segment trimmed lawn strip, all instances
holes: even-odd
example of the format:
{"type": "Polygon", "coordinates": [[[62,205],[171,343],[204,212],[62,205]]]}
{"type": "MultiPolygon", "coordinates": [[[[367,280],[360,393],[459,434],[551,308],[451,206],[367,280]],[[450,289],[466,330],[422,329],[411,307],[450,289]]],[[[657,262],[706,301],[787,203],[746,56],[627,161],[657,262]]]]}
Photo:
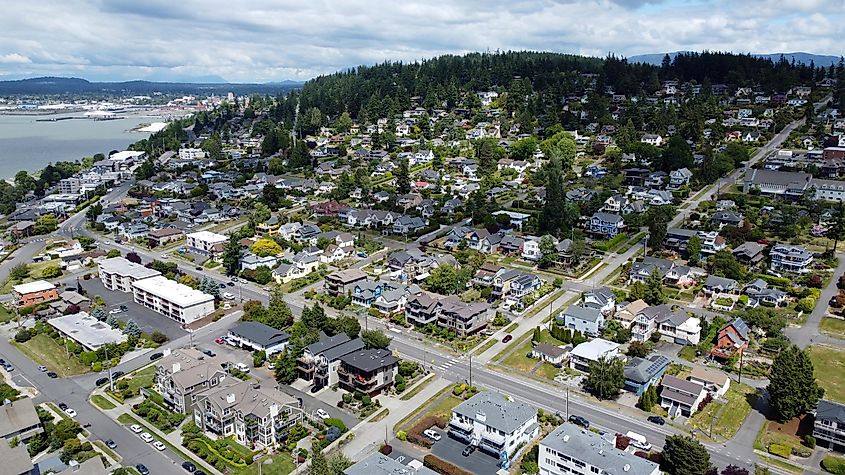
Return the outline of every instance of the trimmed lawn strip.
{"type": "Polygon", "coordinates": [[[423,380],[415,386],[409,390],[404,392],[399,399],[403,401],[406,401],[412,398],[430,384],[436,377],[430,377],[423,380]]]}
{"type": "Polygon", "coordinates": [[[384,408],[369,420],[371,421],[369,422],[374,423],[379,422],[389,415],[389,410],[388,408],[384,408]]]}
{"type": "MultiPolygon", "coordinates": [[[[132,392],[133,396],[138,396],[141,387],[150,387],[153,383],[156,371],[155,366],[149,366],[120,379],[125,380],[129,383],[129,388],[132,392]]],[[[113,397],[122,403],[124,400],[119,392],[109,392],[109,395],[113,397]]],[[[117,381],[114,386],[117,387],[117,381]]]]}
{"type": "Polygon", "coordinates": [[[394,433],[405,425],[411,420],[418,417],[430,404],[445,394],[452,391],[455,385],[448,385],[421,405],[416,408],[396,424],[393,428],[394,433]]]}
{"type": "Polygon", "coordinates": [[[198,462],[195,458],[187,456],[185,452],[181,450],[181,448],[175,446],[165,439],[160,437],[142,421],[137,419],[131,415],[124,413],[117,418],[117,421],[125,425],[137,424],[157,440],[161,442],[166,446],[185,460],[190,461],[196,466],[204,470],[205,466],[198,462]]]}
{"type": "Polygon", "coordinates": [[[118,462],[122,459],[119,455],[107,447],[103,441],[99,440],[96,440],[92,443],[114,460],[118,462]]]}
{"type": "Polygon", "coordinates": [[[295,470],[296,466],[291,456],[286,453],[275,453],[263,458],[243,469],[236,471],[237,475],[257,475],[259,471],[258,465],[261,464],[261,471],[262,475],[286,475],[291,473],[295,470]],[[272,463],[264,463],[269,459],[272,463]]]}
{"type": "Polygon", "coordinates": [[[50,370],[56,372],[61,378],[73,376],[90,372],[90,368],[80,363],[78,358],[74,355],[68,360],[66,349],[59,345],[55,340],[44,334],[39,334],[24,343],[12,342],[16,347],[28,357],[40,365],[46,366],[50,370]]]}
{"type": "Polygon", "coordinates": [[[91,402],[96,406],[102,410],[108,410],[113,409],[117,406],[102,395],[96,394],[91,397],[91,402]]]}
{"type": "Polygon", "coordinates": [[[810,345],[807,349],[813,362],[815,368],[823,368],[824,373],[824,377],[818,379],[818,384],[825,389],[825,398],[836,402],[845,403],[845,351],[840,350],[832,347],[820,345],[810,345]]]}
{"type": "Polygon", "coordinates": [[[477,355],[483,353],[487,350],[489,349],[497,343],[496,339],[492,337],[489,337],[487,341],[482,345],[476,348],[472,353],[473,355],[477,355]]]}
{"type": "Polygon", "coordinates": [[[526,356],[533,348],[533,344],[530,337],[532,335],[529,333],[529,338],[521,340],[520,345],[508,357],[503,360],[501,364],[518,370],[524,372],[529,372],[538,362],[526,356]]]}
{"type": "Polygon", "coordinates": [[[0,306],[0,324],[4,324],[10,321],[14,318],[14,315],[5,307],[1,305],[0,306]]]}
{"type": "Polygon", "coordinates": [[[840,339],[845,339],[845,320],[834,318],[824,317],[819,326],[820,331],[832,337],[840,339]]]}
{"type": "Polygon", "coordinates": [[[57,405],[51,402],[47,402],[46,404],[51,408],[53,412],[57,413],[61,418],[67,420],[71,419],[68,415],[63,412],[57,405]]]}

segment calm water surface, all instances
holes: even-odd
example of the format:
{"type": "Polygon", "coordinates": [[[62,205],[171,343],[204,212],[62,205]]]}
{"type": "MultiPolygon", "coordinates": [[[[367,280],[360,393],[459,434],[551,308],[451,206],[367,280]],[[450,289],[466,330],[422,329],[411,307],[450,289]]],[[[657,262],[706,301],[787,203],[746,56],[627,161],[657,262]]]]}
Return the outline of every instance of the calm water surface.
{"type": "Polygon", "coordinates": [[[160,119],[138,116],[106,121],[96,121],[89,119],[75,119],[52,122],[39,122],[35,119],[81,116],[82,113],[42,116],[0,115],[0,178],[11,177],[20,170],[37,171],[52,162],[72,160],[76,160],[99,153],[107,154],[112,150],[123,150],[130,144],[147,137],[148,133],[130,132],[140,124],[153,122],[160,119]]]}

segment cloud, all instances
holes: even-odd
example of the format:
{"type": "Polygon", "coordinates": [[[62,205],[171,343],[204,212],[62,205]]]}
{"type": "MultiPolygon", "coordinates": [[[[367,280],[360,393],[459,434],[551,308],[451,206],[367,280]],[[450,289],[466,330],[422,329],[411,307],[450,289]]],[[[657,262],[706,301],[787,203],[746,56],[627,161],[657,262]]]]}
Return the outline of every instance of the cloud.
{"type": "Polygon", "coordinates": [[[447,53],[519,49],[545,50],[602,56],[610,52],[625,56],[680,50],[725,50],[762,53],[800,51],[835,54],[841,50],[837,39],[845,33],[845,0],[593,0],[454,0],[450,2],[375,0],[365,2],[349,0],[146,0],[55,0],[39,2],[10,2],[0,20],[0,41],[7,53],[0,52],[3,77],[42,75],[74,75],[96,80],[156,79],[219,76],[231,81],[273,81],[285,79],[303,79],[359,65],[392,60],[412,61],[447,53]]]}

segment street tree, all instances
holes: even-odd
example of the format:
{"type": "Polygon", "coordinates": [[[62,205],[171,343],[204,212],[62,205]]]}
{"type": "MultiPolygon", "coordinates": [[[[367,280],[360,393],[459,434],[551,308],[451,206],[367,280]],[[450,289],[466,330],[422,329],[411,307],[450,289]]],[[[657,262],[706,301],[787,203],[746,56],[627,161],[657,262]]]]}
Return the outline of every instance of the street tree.
{"type": "Polygon", "coordinates": [[[222,259],[225,270],[227,275],[235,275],[238,271],[242,254],[242,250],[237,233],[233,233],[229,235],[229,239],[226,243],[224,247],[222,259]]]}
{"type": "Polygon", "coordinates": [[[387,349],[392,339],[380,330],[374,329],[372,330],[364,330],[360,332],[361,339],[368,349],[387,349]]]}
{"type": "Polygon", "coordinates": [[[624,365],[621,359],[605,357],[589,364],[589,372],[586,382],[586,388],[592,395],[600,399],[611,399],[616,397],[621,391],[624,386],[624,365]]]}
{"type": "Polygon", "coordinates": [[[702,444],[688,436],[673,435],[666,437],[664,444],[662,469],[669,473],[669,475],[708,475],[713,469],[708,451],[702,444]]]}

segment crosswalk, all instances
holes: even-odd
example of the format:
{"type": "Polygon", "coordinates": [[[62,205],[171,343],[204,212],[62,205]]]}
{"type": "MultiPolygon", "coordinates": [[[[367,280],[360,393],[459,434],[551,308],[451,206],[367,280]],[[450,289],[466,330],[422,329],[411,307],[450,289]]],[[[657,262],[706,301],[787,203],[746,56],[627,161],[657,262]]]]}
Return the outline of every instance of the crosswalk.
{"type": "Polygon", "coordinates": [[[460,363],[459,359],[451,358],[434,367],[434,368],[444,372],[448,371],[453,365],[460,363]]]}

